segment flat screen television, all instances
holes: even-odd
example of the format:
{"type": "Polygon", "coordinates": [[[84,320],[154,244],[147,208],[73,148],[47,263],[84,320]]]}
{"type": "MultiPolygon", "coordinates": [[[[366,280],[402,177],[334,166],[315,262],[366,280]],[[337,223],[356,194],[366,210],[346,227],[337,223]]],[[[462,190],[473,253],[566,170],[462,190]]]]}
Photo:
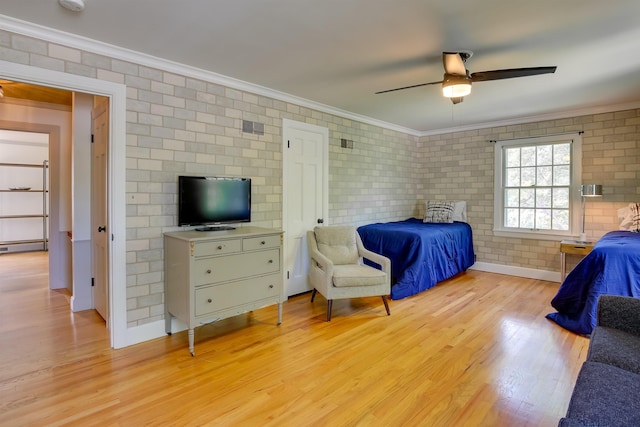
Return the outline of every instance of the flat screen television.
{"type": "Polygon", "coordinates": [[[212,231],[224,229],[233,229],[234,227],[225,224],[233,224],[251,221],[251,179],[247,178],[214,177],[194,176],[178,176],[178,220],[179,226],[204,226],[195,229],[199,231],[212,231]]]}

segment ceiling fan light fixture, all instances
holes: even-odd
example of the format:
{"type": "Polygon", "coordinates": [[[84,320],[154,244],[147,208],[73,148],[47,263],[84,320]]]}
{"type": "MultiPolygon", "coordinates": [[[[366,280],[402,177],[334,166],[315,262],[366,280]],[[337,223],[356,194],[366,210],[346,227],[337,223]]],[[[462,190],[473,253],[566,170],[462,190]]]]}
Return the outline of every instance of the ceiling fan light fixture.
{"type": "Polygon", "coordinates": [[[449,75],[445,75],[444,79],[442,83],[442,87],[443,95],[448,98],[455,98],[467,96],[471,93],[471,82],[469,78],[465,76],[449,75]]]}

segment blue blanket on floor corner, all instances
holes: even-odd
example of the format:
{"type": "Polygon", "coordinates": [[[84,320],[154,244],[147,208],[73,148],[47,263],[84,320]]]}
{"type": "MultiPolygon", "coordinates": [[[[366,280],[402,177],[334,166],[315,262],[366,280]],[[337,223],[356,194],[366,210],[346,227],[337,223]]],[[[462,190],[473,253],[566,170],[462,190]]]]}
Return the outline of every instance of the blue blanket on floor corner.
{"type": "Polygon", "coordinates": [[[550,304],[558,311],[545,316],[563,327],[578,334],[589,335],[595,326],[596,320],[597,301],[600,295],[607,294],[635,297],[640,297],[640,234],[627,231],[612,231],[603,236],[594,246],[593,250],[569,273],[550,304]]]}

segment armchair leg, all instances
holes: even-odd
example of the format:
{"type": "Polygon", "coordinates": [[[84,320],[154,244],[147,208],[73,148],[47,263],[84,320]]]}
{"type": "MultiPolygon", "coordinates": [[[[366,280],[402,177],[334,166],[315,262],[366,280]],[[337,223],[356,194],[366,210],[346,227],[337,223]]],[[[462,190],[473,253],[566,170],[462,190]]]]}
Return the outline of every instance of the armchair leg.
{"type": "Polygon", "coordinates": [[[388,302],[385,295],[383,295],[381,296],[387,313],[387,315],[390,315],[390,311],[389,307],[388,302]]]}
{"type": "Polygon", "coordinates": [[[332,300],[328,300],[327,317],[327,321],[328,323],[331,319],[332,304],[332,300]]]}
{"type": "Polygon", "coordinates": [[[317,292],[318,291],[315,288],[312,290],[311,301],[313,303],[317,292]]]}

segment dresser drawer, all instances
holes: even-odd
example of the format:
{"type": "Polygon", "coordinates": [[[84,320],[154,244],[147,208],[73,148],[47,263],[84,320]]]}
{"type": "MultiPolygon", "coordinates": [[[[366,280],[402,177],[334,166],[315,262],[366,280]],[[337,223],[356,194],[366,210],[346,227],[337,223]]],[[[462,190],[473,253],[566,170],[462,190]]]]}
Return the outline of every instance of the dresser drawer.
{"type": "Polygon", "coordinates": [[[235,239],[233,240],[225,240],[205,242],[199,242],[195,243],[194,256],[197,257],[219,255],[241,252],[242,248],[242,239],[235,239]]]}
{"type": "Polygon", "coordinates": [[[280,270],[280,249],[270,249],[268,250],[217,257],[198,259],[194,261],[194,280],[196,286],[239,279],[245,277],[267,274],[276,272],[280,270]]]}
{"type": "Polygon", "coordinates": [[[243,239],[242,243],[242,247],[243,251],[249,251],[268,248],[279,248],[281,244],[281,239],[280,235],[274,235],[270,236],[266,236],[251,238],[247,238],[243,239]]]}
{"type": "Polygon", "coordinates": [[[200,316],[205,315],[237,306],[254,302],[259,300],[278,297],[280,293],[280,283],[281,277],[277,274],[267,276],[252,279],[210,286],[202,287],[195,290],[195,316],[200,316]]]}

